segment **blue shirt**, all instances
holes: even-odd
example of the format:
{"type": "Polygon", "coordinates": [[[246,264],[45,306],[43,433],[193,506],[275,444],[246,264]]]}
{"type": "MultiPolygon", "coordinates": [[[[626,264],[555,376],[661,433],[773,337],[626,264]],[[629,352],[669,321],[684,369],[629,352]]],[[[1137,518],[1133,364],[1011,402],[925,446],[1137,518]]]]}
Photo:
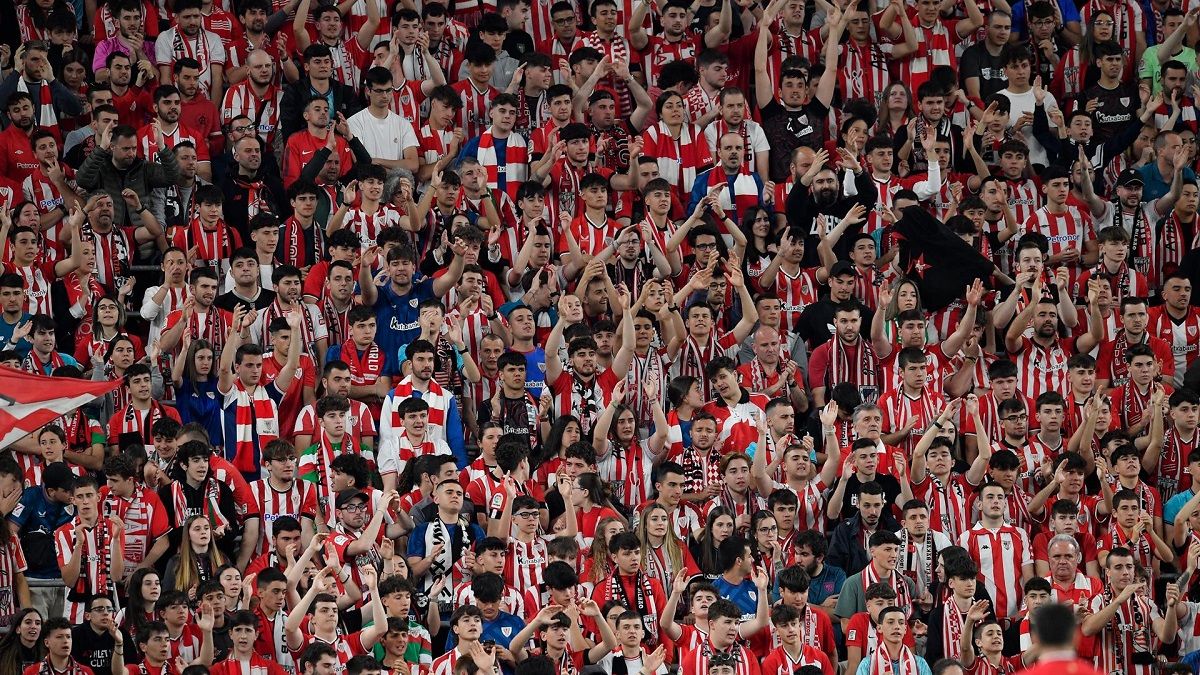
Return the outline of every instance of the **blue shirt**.
{"type": "MultiPolygon", "coordinates": [[[[914,655],[915,660],[917,665],[918,675],[932,675],[931,669],[923,657],[914,655]]],[[[871,659],[865,657],[860,663],[856,671],[856,675],[871,675],[871,659]]],[[[901,673],[901,667],[898,661],[892,661],[892,673],[901,673]]],[[[881,644],[878,648],[881,649],[885,648],[881,644]]]]}
{"type": "MultiPolygon", "coordinates": [[[[57,356],[62,359],[64,366],[72,366],[83,369],[80,363],[72,356],[68,354],[60,352],[57,352],[57,356]]],[[[52,360],[48,360],[42,367],[42,375],[51,376],[55,367],[52,363],[52,360]]],[[[28,350],[25,354],[28,355],[28,350]]]]}
{"type": "MultiPolygon", "coordinates": [[[[28,312],[22,312],[20,317],[16,323],[10,324],[5,320],[0,317],[0,349],[9,349],[8,344],[17,326],[30,320],[31,316],[28,312]]],[[[22,360],[28,353],[32,347],[27,337],[21,339],[17,344],[15,349],[22,360]]]]}
{"type": "Polygon", "coordinates": [[[420,334],[418,305],[424,300],[435,298],[432,278],[425,278],[414,282],[409,292],[403,295],[397,294],[393,289],[390,282],[377,287],[378,296],[374,305],[378,327],[376,342],[385,356],[384,373],[392,377],[400,372],[397,358],[398,348],[415,340],[420,334]]]}
{"type": "MultiPolygon", "coordinates": [[[[497,162],[497,189],[501,192],[506,191],[506,160],[507,138],[498,138],[493,136],[493,146],[497,162]]],[[[474,137],[466,142],[456,160],[456,168],[466,158],[478,159],[478,150],[481,137],[474,137]]]]}
{"type": "Polygon", "coordinates": [[[536,400],[540,400],[542,392],[545,387],[545,370],[546,356],[544,350],[540,347],[536,347],[531,351],[523,354],[526,359],[526,389],[536,400]]]}
{"type": "MultiPolygon", "coordinates": [[[[704,172],[697,176],[693,184],[689,204],[687,208],[687,213],[692,213],[701,200],[708,194],[710,173],[719,170],[719,166],[704,172]]],[[[725,215],[738,224],[740,216],[737,206],[734,188],[735,182],[740,174],[735,174],[726,178],[726,191],[734,208],[725,210],[725,215]]],[[[758,194],[760,198],[760,204],[763,190],[763,183],[757,173],[750,173],[756,185],[758,194]]]]}
{"type": "Polygon", "coordinates": [[[9,516],[9,521],[20,527],[20,538],[26,549],[26,555],[29,566],[26,575],[33,578],[46,579],[61,578],[61,572],[58,568],[55,554],[54,533],[57,528],[72,521],[74,517],[74,509],[52,499],[47,494],[41,485],[25,488],[18,504],[9,516]],[[35,538],[49,547],[48,567],[34,568],[36,556],[32,542],[36,539],[30,535],[39,535],[35,538]]]}
{"type": "MultiPolygon", "coordinates": [[[[1022,39],[1026,38],[1028,23],[1026,19],[1026,0],[1019,0],[1011,4],[1012,14],[1011,20],[1014,32],[1020,35],[1022,39]]],[[[1064,23],[1081,22],[1081,16],[1074,2],[1063,0],[1058,0],[1057,5],[1064,23]]],[[[1150,40],[1150,33],[1146,37],[1150,40]]]]}
{"type": "Polygon", "coordinates": [[[721,597],[734,603],[742,612],[744,621],[748,615],[751,619],[757,612],[758,602],[758,589],[751,580],[744,580],[737,585],[731,584],[720,575],[712,582],[721,597]]]}
{"type": "MultiPolygon", "coordinates": [[[[1155,200],[1167,194],[1170,190],[1170,179],[1163,177],[1159,170],[1156,162],[1151,162],[1136,169],[1142,175],[1144,184],[1143,191],[1143,199],[1148,202],[1155,200]]],[[[1196,182],[1196,176],[1193,170],[1186,167],[1183,172],[1183,181],[1196,182]]]]}
{"type": "Polygon", "coordinates": [[[1164,524],[1173,525],[1179,512],[1188,501],[1196,494],[1193,488],[1175,495],[1168,500],[1163,509],[1163,520],[1164,524]]]}
{"type": "Polygon", "coordinates": [[[224,446],[224,431],[222,416],[222,398],[217,392],[217,382],[214,378],[201,382],[194,382],[185,377],[176,391],[176,406],[183,424],[197,422],[203,425],[209,436],[210,442],[215,446],[224,446]]]}
{"type": "MultiPolygon", "coordinates": [[[[513,638],[525,628],[525,623],[510,613],[500,611],[496,619],[489,621],[483,621],[479,642],[494,641],[498,647],[507,649],[513,638]]],[[[454,648],[457,642],[457,635],[451,630],[446,642],[445,649],[448,652],[454,648]]],[[[501,662],[502,672],[511,673],[512,669],[501,662]]]]}

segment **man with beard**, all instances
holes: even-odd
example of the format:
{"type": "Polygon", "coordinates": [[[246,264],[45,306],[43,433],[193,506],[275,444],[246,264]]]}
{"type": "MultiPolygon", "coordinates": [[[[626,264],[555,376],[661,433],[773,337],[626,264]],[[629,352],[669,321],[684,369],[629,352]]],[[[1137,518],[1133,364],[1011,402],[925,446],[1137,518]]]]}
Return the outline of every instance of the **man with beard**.
{"type": "Polygon", "coordinates": [[[251,134],[241,138],[232,145],[234,170],[222,176],[220,186],[224,196],[222,208],[227,225],[236,230],[244,241],[251,240],[249,224],[259,214],[284,214],[286,209],[285,192],[278,173],[269,171],[263,165],[263,156],[269,152],[257,135],[251,134]]]}
{"type": "MultiPolygon", "coordinates": [[[[245,80],[253,69],[249,58],[255,51],[262,52],[273,63],[279,63],[282,74],[290,82],[299,79],[300,73],[287,48],[288,38],[281,24],[286,21],[285,14],[277,14],[268,18],[272,11],[272,4],[267,0],[248,0],[238,4],[238,18],[242,25],[244,39],[236,41],[227,47],[228,61],[225,71],[225,78],[233,86],[245,80]]],[[[278,74],[273,81],[279,82],[278,74]]]]}
{"type": "Polygon", "coordinates": [[[241,116],[246,116],[251,131],[264,138],[269,147],[273,145],[279,123],[282,89],[278,86],[272,58],[266,50],[256,49],[246,57],[246,77],[226,90],[221,108],[221,123],[228,125],[241,116]]]}
{"type": "Polygon", "coordinates": [[[151,122],[140,128],[137,133],[137,145],[138,155],[143,158],[149,158],[156,152],[173,148],[175,144],[187,140],[195,146],[197,153],[196,173],[211,183],[212,175],[208,139],[181,122],[181,93],[174,85],[161,85],[154,91],[155,115],[151,122]],[[162,134],[160,138],[154,134],[162,134]]]}
{"type": "Polygon", "coordinates": [[[1174,642],[1178,624],[1177,605],[1180,595],[1179,585],[1172,583],[1166,585],[1166,613],[1160,612],[1144,582],[1137,582],[1137,565],[1133,554],[1128,548],[1118,547],[1110,552],[1105,562],[1107,585],[1103,591],[1092,598],[1089,604],[1092,613],[1083,620],[1081,630],[1084,637],[1096,637],[1095,660],[1096,667],[1106,672],[1118,672],[1142,675],[1151,672],[1151,666],[1147,665],[1164,645],[1174,642]]]}
{"type": "Polygon", "coordinates": [[[283,133],[288,134],[282,169],[283,184],[289,186],[308,171],[309,165],[317,160],[319,151],[326,148],[338,157],[341,175],[353,170],[355,156],[349,145],[354,133],[343,116],[339,112],[336,121],[325,96],[311,95],[303,108],[304,128],[290,132],[285,128],[283,133]]]}
{"type": "Polygon", "coordinates": [[[98,130],[105,126],[114,126],[119,123],[118,112],[112,104],[112,92],[99,85],[88,93],[92,114],[92,121],[86,126],[72,131],[65,140],[63,160],[67,165],[77,170],[85,159],[95,148],[98,130]]]}
{"type": "MultiPolygon", "coordinates": [[[[816,86],[814,95],[809,99],[808,73],[792,67],[780,73],[778,88],[773,84],[768,65],[769,46],[773,36],[772,31],[759,31],[754,60],[754,77],[757,107],[761,110],[763,131],[771,147],[770,181],[783,182],[788,177],[788,164],[795,149],[801,145],[819,147],[824,137],[822,127],[835,93],[837,68],[826,68],[816,86]],[[779,99],[773,93],[779,90],[779,99]]],[[[826,43],[825,63],[836,63],[841,33],[846,25],[838,19],[826,43]]],[[[764,21],[773,20],[777,5],[773,2],[764,13],[764,21]]],[[[813,175],[805,184],[803,203],[808,203],[808,186],[812,184],[813,175]]],[[[799,226],[807,226],[811,219],[801,219],[792,221],[799,226]]],[[[872,185],[872,198],[863,203],[869,204],[874,201],[872,185]]],[[[860,188],[859,193],[866,197],[864,190],[860,188]]]]}
{"type": "Polygon", "coordinates": [[[13,180],[17,186],[37,170],[39,163],[35,156],[30,138],[37,127],[34,123],[34,101],[30,94],[23,92],[14,92],[5,102],[4,109],[10,125],[0,135],[0,174],[13,180]]]}
{"type": "Polygon", "coordinates": [[[1065,391],[1068,356],[1076,351],[1076,345],[1086,339],[1086,345],[1097,345],[1102,339],[1102,324],[1097,303],[1098,292],[1094,285],[1089,289],[1088,296],[1091,319],[1088,333],[1077,338],[1058,338],[1058,305],[1052,300],[1043,296],[1043,279],[1039,276],[1033,280],[1032,297],[1038,300],[1029,303],[1012,321],[1005,336],[1005,345],[1009,354],[1014,355],[1018,366],[1020,389],[1030,398],[1034,400],[1045,391],[1065,391]],[[1033,337],[1025,336],[1026,329],[1032,324],[1033,337]]]}
{"type": "Polygon", "coordinates": [[[986,101],[995,93],[1005,88],[1006,82],[1002,61],[1004,48],[1008,45],[1013,22],[1010,14],[1002,11],[993,11],[988,14],[986,25],[987,35],[986,40],[975,43],[962,52],[960,70],[963,78],[964,90],[968,97],[980,101],[986,101]]]}
{"type": "MultiPolygon", "coordinates": [[[[263,287],[263,267],[257,251],[250,247],[239,247],[232,252],[228,274],[222,278],[222,284],[227,284],[231,280],[233,285],[229,290],[220,294],[215,301],[215,306],[227,312],[232,312],[238,305],[257,310],[263,310],[275,301],[276,295],[274,291],[263,287]]],[[[273,274],[273,270],[267,274],[273,274]]]]}
{"type": "MultiPolygon", "coordinates": [[[[701,201],[708,196],[713,203],[713,209],[718,219],[724,214],[724,222],[735,225],[739,222],[741,214],[751,207],[760,205],[764,190],[763,181],[752,165],[746,163],[745,146],[749,139],[734,131],[726,131],[717,140],[718,164],[712,168],[698,174],[693,184],[688,212],[694,211],[701,201]],[[717,194],[709,197],[715,189],[717,194]]],[[[733,98],[743,99],[739,92],[734,90],[733,98]]]]}
{"type": "MultiPolygon", "coordinates": [[[[628,115],[617,118],[617,100],[611,90],[601,88],[586,96],[589,130],[597,145],[596,166],[614,171],[620,174],[628,170],[630,162],[638,161],[630,148],[631,141],[639,136],[647,126],[653,105],[650,98],[636,81],[631,79],[630,89],[634,97],[635,109],[628,115]]],[[[605,72],[605,68],[612,68],[602,61],[596,68],[597,73],[605,72]]],[[[599,78],[593,77],[587,83],[599,78]]]]}
{"type": "Polygon", "coordinates": [[[959,544],[966,549],[979,567],[979,579],[994,602],[996,617],[1002,621],[1017,619],[1021,602],[1023,584],[1035,574],[1028,533],[1004,520],[1008,500],[1004,488],[996,483],[989,483],[980,488],[981,519],[975,526],[961,535],[959,544]]]}
{"type": "MultiPolygon", "coordinates": [[[[62,83],[56,80],[48,56],[48,47],[45,42],[33,41],[25,44],[23,67],[20,71],[14,70],[0,85],[0,101],[7,100],[11,106],[11,97],[17,92],[29,93],[39,104],[32,106],[30,124],[48,130],[61,140],[62,136],[59,126],[64,120],[82,114],[83,110],[79,98],[62,83]]],[[[7,176],[16,178],[12,173],[4,172],[7,176]]],[[[15,122],[10,115],[10,121],[15,122]]]]}
{"type": "MultiPolygon", "coordinates": [[[[138,133],[131,127],[122,125],[101,130],[96,150],[85,160],[76,175],[76,181],[79,187],[90,192],[103,191],[110,197],[113,205],[113,222],[119,224],[143,222],[144,213],[132,213],[122,193],[131,189],[142,206],[149,203],[152,190],[173,185],[179,180],[179,167],[174,154],[166,145],[162,129],[157,120],[150,125],[157,150],[156,163],[138,156],[138,133]]],[[[132,255],[125,255],[124,261],[132,261],[132,255]]]]}
{"type": "Polygon", "coordinates": [[[221,115],[213,101],[201,95],[199,85],[199,63],[194,59],[185,57],[176,61],[173,67],[174,79],[173,84],[179,89],[181,97],[180,121],[185,126],[193,130],[217,152],[224,148],[224,141],[221,126],[221,115]]]}
{"type": "MultiPolygon", "coordinates": [[[[869,329],[874,313],[854,292],[862,270],[849,261],[840,260],[830,265],[827,280],[829,291],[818,300],[806,306],[794,325],[795,333],[804,340],[811,350],[809,358],[810,363],[809,382],[824,381],[824,375],[814,379],[812,368],[817,351],[835,335],[839,334],[837,318],[838,313],[845,308],[854,308],[858,313],[856,332],[866,331],[865,337],[869,336],[869,329]]],[[[820,248],[823,258],[832,253],[823,240],[820,248]]],[[[843,380],[835,379],[835,383],[843,380]]]]}
{"type": "MultiPolygon", "coordinates": [[[[353,86],[344,83],[348,81],[358,82],[357,76],[351,80],[337,79],[334,75],[336,54],[340,64],[351,68],[351,58],[342,47],[333,48],[323,42],[309,45],[302,51],[304,62],[304,77],[286,87],[280,102],[280,130],[285,138],[306,128],[305,116],[309,102],[315,95],[326,101],[327,110],[332,100],[332,110],[327,112],[331,118],[338,114],[348,118],[361,109],[358,96],[353,86]]],[[[331,15],[326,6],[319,10],[318,25],[324,42],[326,17],[336,17],[339,24],[341,19],[335,8],[331,15]]],[[[307,40],[307,29],[302,27],[297,33],[297,43],[307,40]]],[[[303,17],[298,9],[297,16],[303,25],[303,17]]],[[[340,39],[340,25],[334,39],[340,39]]],[[[350,40],[347,44],[358,44],[357,40],[350,40]]],[[[370,12],[371,3],[367,3],[370,12]]]]}
{"type": "Polygon", "coordinates": [[[115,14],[117,33],[97,42],[91,66],[97,82],[113,81],[110,59],[115,53],[125,56],[130,63],[136,62],[140,72],[144,71],[152,78],[157,76],[152,61],[154,57],[155,43],[146,39],[147,22],[141,2],[122,2],[108,8],[111,14],[115,14]]]}
{"type": "MultiPolygon", "coordinates": [[[[826,150],[819,150],[808,172],[801,176],[789,194],[785,209],[796,237],[802,238],[807,252],[801,251],[801,261],[808,265],[818,264],[817,246],[826,232],[822,230],[818,217],[823,215],[828,228],[833,228],[845,218],[855,221],[846,231],[836,253],[840,257],[846,257],[849,247],[849,235],[857,234],[860,230],[866,211],[872,208],[878,197],[878,191],[874,180],[847,151],[842,150],[841,162],[846,172],[841,181],[835,168],[827,164],[830,158],[826,150]]],[[[824,275],[823,269],[817,273],[824,275]]]]}
{"type": "Polygon", "coordinates": [[[184,302],[182,308],[168,313],[161,337],[160,347],[164,353],[173,352],[180,343],[186,332],[188,340],[205,339],[214,345],[214,349],[220,350],[224,343],[224,338],[230,320],[228,312],[213,306],[218,287],[218,279],[215,270],[203,267],[193,270],[190,274],[191,287],[189,297],[184,302]]]}
{"type": "MultiPolygon", "coordinates": [[[[1163,340],[1172,346],[1175,369],[1175,379],[1170,383],[1177,387],[1183,383],[1185,373],[1196,358],[1198,348],[1195,337],[1200,334],[1200,308],[1191,307],[1192,281],[1186,276],[1177,271],[1166,278],[1162,288],[1163,305],[1149,309],[1148,333],[1163,340]]],[[[1185,209],[1190,209],[1194,220],[1197,197],[1200,192],[1195,185],[1188,184],[1175,212],[1179,212],[1181,205],[1186,201],[1185,209]]]]}
{"type": "Polygon", "coordinates": [[[210,98],[214,104],[220,103],[223,95],[223,75],[226,58],[226,51],[220,37],[216,34],[203,28],[202,0],[179,0],[174,7],[176,25],[160,33],[155,45],[155,61],[157,65],[160,85],[168,85],[171,81],[173,68],[176,60],[184,58],[194,58],[199,65],[199,86],[202,93],[210,98]]]}
{"type": "MultiPolygon", "coordinates": [[[[115,52],[108,57],[109,85],[113,93],[113,103],[120,117],[120,123],[140,127],[148,121],[153,110],[153,101],[147,85],[135,83],[133,64],[128,55],[119,52],[115,52]]],[[[143,73],[138,71],[138,80],[143,79],[143,73]]],[[[155,82],[152,77],[149,82],[155,82]]]]}
{"type": "MultiPolygon", "coordinates": [[[[862,543],[871,541],[873,536],[882,533],[895,540],[894,532],[900,529],[900,525],[891,514],[892,506],[900,492],[898,484],[893,477],[874,475],[860,483],[856,474],[858,466],[865,465],[868,457],[873,458],[873,452],[869,456],[866,450],[873,450],[866,439],[861,439],[855,442],[849,476],[838,479],[838,486],[830,500],[826,512],[835,520],[841,520],[831,533],[827,559],[828,564],[842,569],[850,576],[863,570],[874,556],[870,556],[862,543]],[[841,505],[846,485],[853,481],[857,484],[855,498],[857,504],[853,511],[843,517],[841,505]]],[[[836,612],[847,620],[854,612],[844,614],[836,612]]],[[[857,607],[857,602],[852,602],[852,607],[857,607]]]]}

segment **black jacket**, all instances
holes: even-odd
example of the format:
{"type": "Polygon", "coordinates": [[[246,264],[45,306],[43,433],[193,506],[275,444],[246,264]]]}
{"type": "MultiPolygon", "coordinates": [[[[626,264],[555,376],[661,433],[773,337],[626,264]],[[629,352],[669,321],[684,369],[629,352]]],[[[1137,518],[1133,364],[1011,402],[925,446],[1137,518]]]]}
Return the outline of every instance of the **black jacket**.
{"type": "MultiPolygon", "coordinates": [[[[858,573],[869,563],[870,559],[865,542],[861,540],[862,525],[860,516],[856,515],[839,523],[832,533],[825,563],[844,569],[848,577],[858,573]]],[[[884,511],[876,530],[894,532],[900,530],[900,525],[889,512],[889,507],[885,505],[884,511]]]]}
{"type": "MultiPolygon", "coordinates": [[[[316,94],[309,79],[305,77],[288,86],[284,91],[280,106],[280,127],[284,141],[293,133],[307,127],[302,117],[305,104],[316,94]]],[[[331,119],[335,119],[339,112],[347,119],[363,108],[362,103],[355,89],[336,80],[331,80],[334,104],[330,114],[331,119]]]]}
{"type": "Polygon", "coordinates": [[[262,182],[257,192],[258,207],[257,212],[267,211],[276,215],[282,223],[290,214],[290,208],[279,172],[269,172],[265,166],[259,169],[254,180],[240,177],[236,163],[222,177],[219,184],[224,197],[223,208],[224,219],[229,226],[237,230],[246,246],[252,246],[248,227],[249,223],[248,206],[251,188],[249,182],[262,182]]]}

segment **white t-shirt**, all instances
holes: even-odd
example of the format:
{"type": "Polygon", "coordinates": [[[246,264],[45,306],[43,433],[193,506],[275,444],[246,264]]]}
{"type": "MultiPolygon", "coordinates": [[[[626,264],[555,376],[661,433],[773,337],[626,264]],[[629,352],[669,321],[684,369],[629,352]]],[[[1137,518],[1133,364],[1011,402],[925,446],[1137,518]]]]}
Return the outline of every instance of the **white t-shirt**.
{"type": "Polygon", "coordinates": [[[370,155],[375,158],[389,160],[400,160],[408,148],[417,148],[419,144],[416,134],[411,124],[406,119],[388,109],[386,118],[380,119],[374,116],[369,109],[364,109],[351,117],[348,121],[349,126],[355,137],[359,139],[370,155]]]}
{"type": "MultiPolygon", "coordinates": [[[[1013,127],[1023,114],[1027,112],[1033,113],[1035,106],[1035,97],[1034,92],[1031,87],[1026,93],[1017,94],[1006,88],[999,93],[1010,99],[1010,106],[1009,126],[1013,127]]],[[[1030,152],[1029,163],[1045,165],[1049,164],[1047,152],[1034,137],[1032,130],[1032,123],[1021,130],[1030,152]]],[[[1047,92],[1044,101],[1044,107],[1047,111],[1051,108],[1058,107],[1056,100],[1053,95],[1047,92]]],[[[1049,124],[1050,128],[1057,128],[1056,124],[1050,119],[1049,124]]]]}
{"type": "Polygon", "coordinates": [[[200,78],[200,87],[206,95],[211,91],[212,79],[211,64],[218,64],[224,66],[226,62],[226,51],[219,36],[202,28],[196,37],[188,38],[180,32],[177,27],[173,27],[159,34],[155,44],[155,62],[160,65],[173,65],[178,58],[189,57],[198,61],[201,67],[200,78]]]}
{"type": "MultiPolygon", "coordinates": [[[[749,143],[754,153],[766,152],[770,152],[770,145],[760,124],[751,120],[745,121],[749,143]]],[[[718,141],[717,134],[717,124],[711,123],[704,129],[705,137],[711,151],[716,157],[717,145],[718,141]]]]}

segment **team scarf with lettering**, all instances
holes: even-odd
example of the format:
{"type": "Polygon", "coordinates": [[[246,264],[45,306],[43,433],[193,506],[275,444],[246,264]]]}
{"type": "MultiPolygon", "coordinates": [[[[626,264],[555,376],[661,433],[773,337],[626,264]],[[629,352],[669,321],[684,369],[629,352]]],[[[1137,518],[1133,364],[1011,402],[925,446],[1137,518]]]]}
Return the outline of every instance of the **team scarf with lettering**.
{"type": "Polygon", "coordinates": [[[219,268],[222,260],[227,260],[231,257],[233,250],[233,245],[228,228],[223,219],[218,219],[214,230],[205,229],[199,218],[193,218],[187,227],[186,234],[185,250],[189,250],[194,246],[197,250],[196,262],[203,266],[219,268]]]}
{"type": "Polygon", "coordinates": [[[607,580],[607,596],[609,600],[621,600],[625,606],[638,614],[643,624],[644,643],[647,647],[652,649],[657,646],[659,633],[657,627],[659,618],[657,614],[659,608],[655,606],[654,594],[650,576],[642,572],[635,573],[633,581],[634,593],[634,598],[629,598],[619,571],[614,570],[607,580]]]}
{"type": "MultiPolygon", "coordinates": [[[[732,190],[729,198],[735,212],[729,215],[737,217],[747,212],[749,208],[759,205],[760,201],[759,187],[751,172],[747,171],[747,167],[743,163],[743,167],[733,179],[732,190]]],[[[719,186],[729,186],[729,177],[723,166],[718,165],[712,168],[709,172],[707,184],[709,190],[719,186]]]]}
{"type": "MultiPolygon", "coordinates": [[[[937,554],[936,546],[934,542],[933,531],[929,530],[925,536],[924,547],[921,563],[921,567],[918,571],[906,563],[905,568],[908,572],[919,575],[913,579],[918,582],[918,589],[934,582],[934,560],[937,554]]],[[[907,529],[902,529],[899,536],[901,541],[900,550],[907,563],[911,555],[916,553],[917,544],[911,541],[907,529]]]]}
{"type": "Polygon", "coordinates": [[[858,354],[857,363],[853,363],[840,337],[836,335],[833,338],[830,352],[829,386],[842,382],[856,383],[860,391],[869,388],[877,392],[878,382],[878,363],[873,348],[869,342],[860,337],[857,341],[858,345],[858,354]]]}
{"type": "MultiPolygon", "coordinates": [[[[525,140],[520,134],[511,133],[506,140],[505,165],[505,192],[515,200],[518,187],[528,178],[528,150],[525,140]]],[[[499,190],[499,161],[491,128],[489,127],[481,136],[478,143],[477,159],[486,171],[488,189],[499,190]]]]}
{"type": "Polygon", "coordinates": [[[36,83],[28,83],[23,76],[17,78],[16,91],[30,94],[35,103],[35,124],[40,127],[53,128],[58,125],[57,114],[54,107],[53,96],[49,82],[42,80],[36,83]],[[31,91],[32,86],[36,91],[31,91]]]}
{"type": "Polygon", "coordinates": [[[918,675],[919,671],[916,658],[908,647],[901,643],[898,661],[900,666],[899,673],[894,670],[891,657],[881,639],[881,641],[871,658],[869,675],[918,675]]]}
{"type": "Polygon", "coordinates": [[[56,369],[65,366],[66,364],[61,354],[56,351],[52,351],[47,359],[43,362],[35,350],[32,348],[22,361],[22,369],[35,374],[42,375],[49,375],[56,369]],[[50,366],[49,371],[45,366],[50,366]]]}
{"type": "MultiPolygon", "coordinates": [[[[199,489],[203,495],[203,501],[201,507],[201,513],[209,520],[212,527],[216,529],[229,526],[229,522],[220,508],[220,482],[213,477],[211,471],[199,489]]],[[[176,527],[183,527],[187,519],[187,498],[182,480],[176,480],[171,485],[171,493],[176,527]]]]}
{"type": "MultiPolygon", "coordinates": [[[[898,570],[894,570],[888,583],[896,593],[897,597],[894,605],[906,610],[906,617],[912,610],[912,601],[908,586],[904,581],[904,577],[898,570]]],[[[861,573],[863,588],[864,592],[872,584],[882,580],[874,567],[874,563],[870,562],[861,573]]]]}
{"type": "MultiPolygon", "coordinates": [[[[1126,359],[1126,354],[1129,346],[1126,331],[1122,329],[1117,331],[1115,338],[1111,360],[1111,386],[1116,387],[1128,382],[1128,363],[1126,359]]],[[[1143,335],[1148,338],[1148,333],[1143,335]]]]}
{"type": "MultiPolygon", "coordinates": [[[[302,321],[301,327],[302,347],[305,353],[313,354],[313,344],[315,340],[315,326],[307,303],[297,303],[293,310],[298,310],[302,321]]],[[[262,325],[263,342],[269,341],[268,333],[270,325],[275,318],[285,318],[287,313],[282,307],[277,297],[263,312],[262,325]]],[[[265,353],[264,359],[268,357],[265,353]]]]}
{"type": "Polygon", "coordinates": [[[368,386],[374,383],[382,373],[382,367],[384,363],[384,356],[382,351],[376,343],[372,342],[363,355],[359,355],[358,349],[352,340],[348,340],[342,344],[341,358],[349,367],[351,375],[351,382],[353,386],[368,386]]]}
{"type": "Polygon", "coordinates": [[[132,402],[125,406],[120,427],[120,433],[137,433],[147,445],[152,445],[151,429],[156,422],[164,416],[162,405],[157,400],[151,399],[149,410],[143,422],[138,410],[134,408],[132,402]]]}
{"type": "Polygon", "coordinates": [[[260,471],[258,454],[260,449],[264,448],[278,436],[261,433],[257,434],[258,439],[257,446],[254,439],[255,429],[259,420],[277,418],[277,409],[274,402],[269,396],[264,385],[255,386],[253,394],[247,391],[245,386],[240,379],[235,379],[235,451],[234,462],[235,468],[244,473],[254,473],[260,471]]]}
{"type": "Polygon", "coordinates": [[[277,249],[277,261],[301,268],[307,267],[322,259],[320,254],[324,247],[324,230],[314,222],[309,228],[305,228],[294,216],[283,223],[281,227],[279,245],[277,249]],[[312,229],[313,243],[311,248],[307,246],[304,229],[312,229]]]}

